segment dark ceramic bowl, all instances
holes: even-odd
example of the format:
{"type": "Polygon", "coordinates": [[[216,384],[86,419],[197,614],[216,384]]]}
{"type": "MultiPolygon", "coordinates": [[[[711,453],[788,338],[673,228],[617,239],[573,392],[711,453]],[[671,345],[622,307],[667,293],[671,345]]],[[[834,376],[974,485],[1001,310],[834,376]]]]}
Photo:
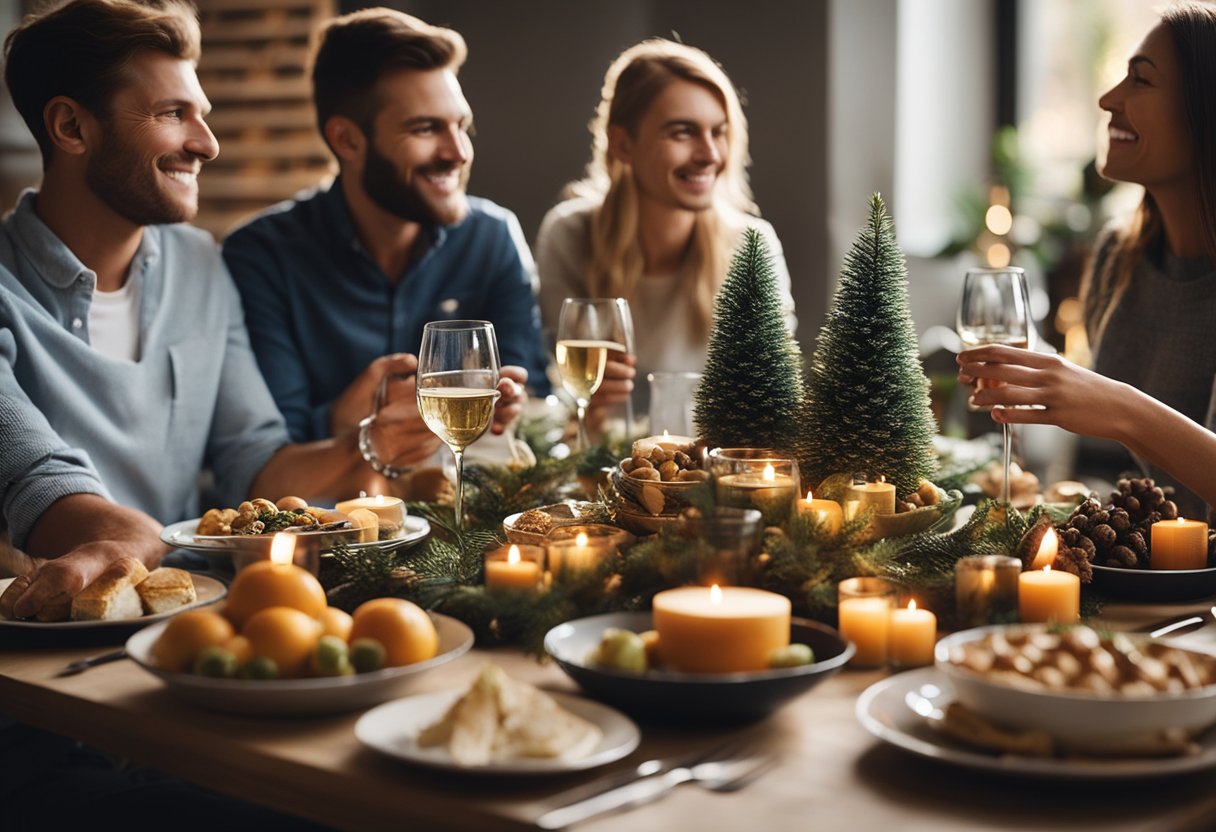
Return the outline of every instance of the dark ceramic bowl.
{"type": "Polygon", "coordinates": [[[1198,599],[1216,594],[1216,568],[1189,570],[1161,570],[1121,568],[1093,565],[1093,585],[1104,594],[1122,599],[1149,602],[1168,602],[1198,599]]]}
{"type": "Polygon", "coordinates": [[[791,623],[791,642],[807,644],[814,651],[815,663],[806,666],[730,674],[695,674],[656,670],[637,675],[587,664],[586,656],[600,641],[604,630],[615,627],[640,633],[652,628],[652,615],[648,612],[602,614],[565,623],[550,630],[543,641],[546,650],[564,671],[592,697],[639,717],[685,722],[749,721],[762,718],[837,672],[853,656],[854,646],[833,629],[817,622],[794,618],[791,623]]]}

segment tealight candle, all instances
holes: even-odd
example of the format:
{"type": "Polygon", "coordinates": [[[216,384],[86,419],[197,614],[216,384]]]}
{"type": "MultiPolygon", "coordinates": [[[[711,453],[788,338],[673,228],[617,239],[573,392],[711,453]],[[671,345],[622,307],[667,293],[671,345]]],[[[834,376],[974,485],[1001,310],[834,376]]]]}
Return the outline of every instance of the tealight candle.
{"type": "Polygon", "coordinates": [[[959,622],[964,628],[1016,621],[1018,608],[1018,580],[1022,570],[1022,562],[1017,558],[998,555],[981,555],[961,558],[955,564],[956,598],[956,609],[959,622]]]}
{"type": "Polygon", "coordinates": [[[799,514],[815,519],[823,531],[830,535],[838,532],[843,522],[843,513],[841,505],[837,501],[822,499],[813,499],[812,492],[808,490],[805,500],[799,500],[796,505],[799,514]]]}
{"type": "Polygon", "coordinates": [[[851,485],[846,504],[848,511],[848,518],[851,520],[867,512],[871,512],[875,515],[890,515],[895,513],[896,490],[894,484],[887,482],[881,476],[878,481],[851,485]]]}
{"type": "Polygon", "coordinates": [[[1052,569],[1048,566],[1043,569],[1023,572],[1019,577],[1019,612],[1021,620],[1028,623],[1041,622],[1075,623],[1079,620],[1080,596],[1080,578],[1072,573],[1052,569]]]}
{"type": "Polygon", "coordinates": [[[1179,518],[1175,520],[1164,520],[1154,523],[1151,528],[1151,540],[1149,552],[1150,567],[1154,569],[1169,570],[1201,569],[1207,567],[1208,533],[1207,523],[1179,518]]]}
{"type": "Polygon", "coordinates": [[[1058,553],[1058,537],[1053,528],[1048,528],[1043,537],[1038,550],[1030,566],[1033,571],[1053,565],[1058,553]]]}
{"type": "Polygon", "coordinates": [[[613,557],[619,549],[630,537],[626,531],[604,524],[580,524],[556,528],[548,534],[545,540],[549,570],[555,579],[560,580],[579,572],[598,568],[601,563],[613,557]]]}
{"type": "Polygon", "coordinates": [[[913,667],[933,664],[936,639],[936,616],[930,611],[917,608],[915,601],[911,601],[906,609],[890,610],[889,656],[892,664],[901,667],[913,667]]]}
{"type": "Polygon", "coordinates": [[[850,665],[874,667],[883,665],[887,661],[891,614],[895,596],[894,586],[882,578],[862,577],[846,579],[838,584],[838,608],[839,628],[841,635],[855,645],[856,651],[850,665]]]}
{"type": "Polygon", "coordinates": [[[661,435],[646,437],[635,440],[632,446],[632,456],[649,457],[656,446],[665,452],[681,450],[686,452],[694,446],[696,441],[693,437],[678,435],[672,435],[665,429],[661,435]]]}
{"type": "Polygon", "coordinates": [[[791,604],[784,596],[758,589],[714,586],[710,587],[686,587],[660,592],[653,598],[653,625],[658,634],[658,654],[664,666],[674,670],[696,673],[732,673],[764,670],[769,667],[769,657],[772,651],[789,645],[791,604]]]}
{"type": "Polygon", "coordinates": [[[786,520],[797,493],[797,484],[793,477],[784,473],[778,473],[773,463],[765,461],[759,470],[722,475],[717,478],[717,496],[720,504],[740,508],[755,508],[760,510],[769,524],[786,520]]]}
{"type": "Polygon", "coordinates": [[[541,563],[545,551],[537,546],[512,544],[503,548],[486,553],[485,570],[485,584],[488,589],[523,591],[535,591],[542,582],[542,572],[541,563]]]}
{"type": "Polygon", "coordinates": [[[405,504],[400,498],[383,495],[363,496],[339,502],[335,506],[336,511],[348,515],[355,509],[362,509],[374,513],[379,521],[378,540],[388,540],[403,537],[405,533],[404,527],[406,514],[405,504]]]}

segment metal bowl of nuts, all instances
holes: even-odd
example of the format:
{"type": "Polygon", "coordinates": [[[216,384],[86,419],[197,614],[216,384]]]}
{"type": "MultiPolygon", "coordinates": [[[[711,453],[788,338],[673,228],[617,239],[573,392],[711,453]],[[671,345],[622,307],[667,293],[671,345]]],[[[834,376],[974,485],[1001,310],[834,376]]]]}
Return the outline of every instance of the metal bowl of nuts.
{"type": "Polygon", "coordinates": [[[611,476],[614,488],[625,504],[622,508],[636,514],[647,514],[653,517],[664,515],[675,515],[691,504],[690,500],[696,489],[706,487],[711,475],[702,468],[699,460],[680,450],[665,450],[655,446],[646,457],[638,454],[622,460],[611,476]]]}
{"type": "Polygon", "coordinates": [[[936,647],[936,668],[948,678],[960,704],[999,727],[1046,733],[1061,751],[1074,753],[1163,755],[1173,753],[1216,722],[1216,657],[1177,648],[1141,634],[1101,634],[1088,626],[1008,625],[960,631],[941,640],[936,647]]]}

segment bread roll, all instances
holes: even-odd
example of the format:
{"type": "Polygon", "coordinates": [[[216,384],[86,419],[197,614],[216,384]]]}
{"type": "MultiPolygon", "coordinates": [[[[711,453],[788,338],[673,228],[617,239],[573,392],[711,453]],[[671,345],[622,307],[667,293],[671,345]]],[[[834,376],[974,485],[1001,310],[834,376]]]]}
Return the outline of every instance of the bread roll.
{"type": "Polygon", "coordinates": [[[127,556],[114,562],[95,580],[72,599],[71,619],[81,621],[137,618],[143,615],[143,605],[135,586],[148,577],[148,571],[141,561],[127,556]]]}
{"type": "Polygon", "coordinates": [[[195,601],[197,597],[193,581],[189,573],[183,570],[169,567],[161,567],[150,572],[146,578],[135,587],[142,602],[144,612],[149,615],[172,611],[195,601]]]}

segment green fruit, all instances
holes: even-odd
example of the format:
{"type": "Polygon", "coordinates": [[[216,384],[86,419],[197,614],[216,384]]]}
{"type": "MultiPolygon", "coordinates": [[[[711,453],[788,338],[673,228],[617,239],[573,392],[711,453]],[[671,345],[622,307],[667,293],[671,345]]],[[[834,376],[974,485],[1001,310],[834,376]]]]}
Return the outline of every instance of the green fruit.
{"type": "Polygon", "coordinates": [[[593,652],[589,659],[594,664],[611,669],[640,674],[645,673],[648,667],[645,645],[641,636],[631,631],[615,628],[608,628],[604,632],[599,646],[593,652]]]}
{"type": "Polygon", "coordinates": [[[193,672],[198,675],[219,678],[231,678],[235,676],[237,671],[237,661],[235,656],[231,651],[219,646],[212,646],[203,649],[196,658],[193,667],[193,672]]]}
{"type": "Polygon", "coordinates": [[[252,659],[238,670],[240,677],[245,679],[268,680],[276,679],[280,676],[277,664],[273,659],[258,656],[252,659]]]}
{"type": "Polygon", "coordinates": [[[769,667],[774,668],[792,668],[812,664],[814,660],[814,655],[812,650],[808,645],[795,643],[776,649],[769,654],[769,667]]]}
{"type": "Polygon", "coordinates": [[[349,662],[357,673],[373,672],[381,669],[384,665],[386,654],[385,648],[378,640],[369,638],[358,638],[351,643],[349,649],[349,662]]]}
{"type": "Polygon", "coordinates": [[[347,644],[340,638],[333,635],[324,635],[319,640],[311,659],[311,669],[318,676],[331,676],[346,675],[346,669],[350,667],[347,644]]]}

